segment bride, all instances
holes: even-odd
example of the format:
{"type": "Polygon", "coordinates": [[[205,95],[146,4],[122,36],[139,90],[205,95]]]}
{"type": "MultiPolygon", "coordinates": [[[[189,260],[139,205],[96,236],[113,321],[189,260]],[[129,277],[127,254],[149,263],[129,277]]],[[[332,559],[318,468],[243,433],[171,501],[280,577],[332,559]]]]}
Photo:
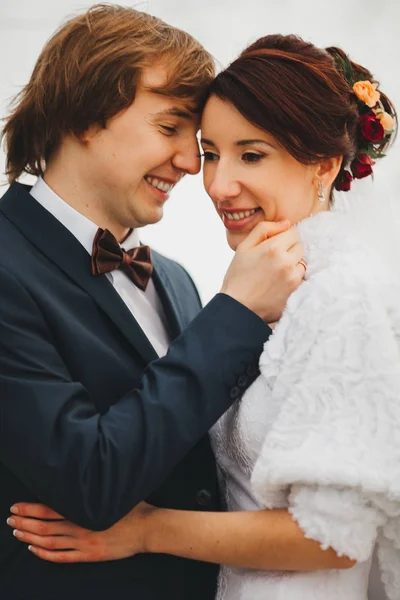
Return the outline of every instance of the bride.
{"type": "MultiPolygon", "coordinates": [[[[352,62],[339,48],[320,49],[296,37],[275,35],[263,37],[244,51],[213,83],[201,122],[205,188],[226,228],[228,243],[237,252],[259,221],[289,220],[298,226],[306,249],[305,282],[291,296],[281,320],[276,324],[260,358],[260,375],[241,400],[224,415],[211,432],[228,511],[224,513],[189,512],[156,508],[143,503],[106,532],[89,532],[67,522],[55,523],[35,536],[35,520],[15,519],[32,549],[40,558],[62,562],[117,559],[139,552],[159,552],[222,564],[218,592],[219,600],[366,600],[372,554],[376,549],[387,598],[400,599],[400,293],[387,243],[392,223],[380,202],[335,202],[335,190],[347,193],[357,180],[372,175],[375,161],[382,158],[396,135],[395,109],[367,70],[352,62]],[[376,234],[381,224],[385,235],[376,234]]],[[[50,510],[42,514],[48,518],[61,518],[50,510]]]]}

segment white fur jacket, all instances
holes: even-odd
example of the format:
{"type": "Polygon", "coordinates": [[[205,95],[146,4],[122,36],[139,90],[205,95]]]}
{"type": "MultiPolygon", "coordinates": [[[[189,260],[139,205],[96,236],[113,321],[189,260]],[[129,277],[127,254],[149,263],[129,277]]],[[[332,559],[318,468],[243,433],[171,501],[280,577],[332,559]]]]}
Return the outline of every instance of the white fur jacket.
{"type": "Polygon", "coordinates": [[[339,210],[306,219],[299,226],[306,247],[307,279],[290,298],[284,313],[265,347],[260,360],[261,377],[268,393],[262,393],[263,386],[253,385],[246,394],[246,406],[268,402],[268,426],[260,443],[261,452],[251,472],[252,491],[260,506],[270,509],[286,505],[307,536],[360,562],[368,560],[376,541],[383,581],[389,600],[400,600],[400,301],[399,272],[396,278],[359,239],[357,223],[339,210]]]}

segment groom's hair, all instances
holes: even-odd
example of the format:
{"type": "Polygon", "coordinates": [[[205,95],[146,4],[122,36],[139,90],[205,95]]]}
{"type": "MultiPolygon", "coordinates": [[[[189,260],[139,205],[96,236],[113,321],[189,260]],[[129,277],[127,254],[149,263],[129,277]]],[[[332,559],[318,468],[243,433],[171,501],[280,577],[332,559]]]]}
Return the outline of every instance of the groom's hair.
{"type": "Polygon", "coordinates": [[[160,64],[167,69],[167,81],[163,87],[151,90],[157,93],[187,99],[195,112],[202,110],[209,85],[214,77],[214,62],[212,56],[189,34],[167,24],[155,17],[128,7],[98,4],[92,7],[86,12],[67,21],[48,41],[38,59],[29,82],[15,98],[12,111],[2,131],[6,149],[6,172],[11,183],[24,172],[38,176],[43,174],[47,163],[59,147],[64,135],[73,134],[79,137],[94,124],[106,127],[109,119],[132,104],[143,69],[160,64]]]}

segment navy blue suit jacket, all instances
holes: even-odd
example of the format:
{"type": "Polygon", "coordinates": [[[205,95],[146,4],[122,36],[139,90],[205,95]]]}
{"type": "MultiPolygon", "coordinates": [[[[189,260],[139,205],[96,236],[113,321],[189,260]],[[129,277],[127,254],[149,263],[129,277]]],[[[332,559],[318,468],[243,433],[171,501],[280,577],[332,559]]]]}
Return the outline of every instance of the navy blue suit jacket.
{"type": "Polygon", "coordinates": [[[14,183],[0,201],[0,395],[1,417],[0,444],[0,597],[6,600],[88,599],[141,600],[211,600],[214,594],[217,566],[163,555],[144,554],[124,560],[91,564],[59,565],[39,560],[14,538],[6,522],[11,504],[20,501],[42,502],[82,526],[99,531],[110,526],[143,499],[159,506],[192,510],[219,510],[216,468],[206,432],[256,378],[258,357],[271,330],[254,314],[225,294],[218,294],[203,311],[194,284],[181,266],[153,251],[154,281],[166,313],[173,343],[166,357],[159,359],[145,335],[107,278],[91,276],[90,257],[73,235],[29,195],[29,187],[14,183]]]}

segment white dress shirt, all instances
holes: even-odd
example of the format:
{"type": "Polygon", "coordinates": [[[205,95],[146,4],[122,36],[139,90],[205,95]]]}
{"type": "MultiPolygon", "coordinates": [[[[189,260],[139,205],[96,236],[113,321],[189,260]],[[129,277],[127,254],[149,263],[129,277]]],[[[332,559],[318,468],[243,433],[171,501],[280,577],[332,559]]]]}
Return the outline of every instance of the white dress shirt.
{"type": "MultiPolygon", "coordinates": [[[[112,284],[137,321],[155,350],[159,356],[165,355],[170,342],[166,326],[166,316],[152,280],[151,278],[144,292],[137,287],[122,270],[116,270],[105,275],[112,284]]],[[[91,256],[93,242],[98,226],[69,205],[52,190],[40,176],[30,191],[31,195],[49,212],[70,231],[91,256]]],[[[140,245],[138,232],[134,229],[123,243],[123,249],[128,250],[140,245]]]]}

